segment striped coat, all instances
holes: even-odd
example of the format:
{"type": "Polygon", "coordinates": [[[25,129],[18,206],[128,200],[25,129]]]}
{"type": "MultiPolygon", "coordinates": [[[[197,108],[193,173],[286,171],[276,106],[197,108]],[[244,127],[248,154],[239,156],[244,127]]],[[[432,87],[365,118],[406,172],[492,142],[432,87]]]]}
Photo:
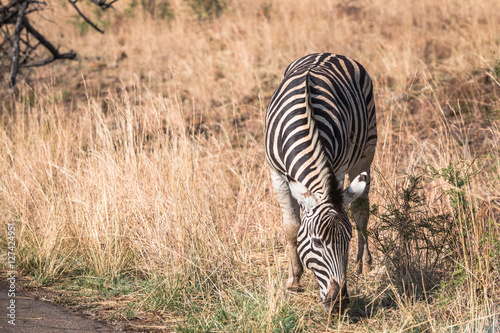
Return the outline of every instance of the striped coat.
{"type": "Polygon", "coordinates": [[[330,311],[342,301],[347,302],[346,275],[348,246],[351,235],[351,225],[344,210],[345,205],[354,200],[353,213],[356,224],[362,232],[358,233],[358,272],[362,269],[363,262],[372,263],[365,235],[369,212],[368,195],[371,163],[373,159],[377,140],[375,106],[373,98],[372,81],[364,68],[357,62],[344,56],[318,52],[293,61],[285,71],[283,79],[273,95],[267,109],[265,138],[266,160],[270,168],[274,188],[283,213],[284,226],[290,258],[288,289],[300,289],[299,281],[304,265],[315,273],[320,287],[320,295],[325,306],[330,311]],[[350,187],[343,191],[344,178],[347,173],[351,181],[350,187]]]}

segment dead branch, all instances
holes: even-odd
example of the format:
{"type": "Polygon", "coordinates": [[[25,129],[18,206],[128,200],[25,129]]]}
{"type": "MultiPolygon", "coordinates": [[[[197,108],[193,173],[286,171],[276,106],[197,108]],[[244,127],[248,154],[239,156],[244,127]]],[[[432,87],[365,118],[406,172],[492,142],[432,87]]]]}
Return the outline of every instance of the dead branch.
{"type": "Polygon", "coordinates": [[[24,18],[23,22],[28,32],[32,34],[52,55],[52,57],[47,58],[43,60],[37,62],[33,62],[22,65],[22,67],[29,67],[42,66],[52,62],[59,59],[71,59],[71,60],[76,58],[76,54],[72,50],[67,53],[61,53],[41,34],[32,26],[26,18],[24,18]]]}
{"type": "Polygon", "coordinates": [[[68,1],[75,9],[82,18],[90,25],[96,30],[102,34],[104,33],[104,31],[100,29],[85,16],[76,5],[77,0],[68,0],[68,1]]]}
{"type": "Polygon", "coordinates": [[[16,20],[14,33],[11,38],[12,50],[12,59],[10,75],[9,79],[11,87],[15,86],[17,74],[19,69],[19,46],[20,34],[23,27],[23,20],[28,3],[26,0],[20,6],[17,16],[16,20]]]}
{"type": "MultiPolygon", "coordinates": [[[[2,0],[0,0],[0,30],[4,38],[0,45],[0,65],[6,62],[10,62],[9,84],[12,89],[15,85],[17,76],[21,68],[43,66],[57,60],[70,59],[75,59],[77,54],[72,50],[68,52],[60,52],[59,49],[40,32],[35,28],[34,24],[30,21],[29,16],[33,13],[46,9],[47,3],[39,0],[10,0],[8,4],[4,5],[2,0]],[[35,52],[40,48],[44,49],[50,53],[49,57],[42,57],[39,52],[35,52]],[[22,37],[25,32],[25,38],[22,37]]],[[[67,0],[81,18],[94,29],[101,33],[105,33],[83,13],[77,5],[79,0],[67,0]]],[[[91,0],[89,1],[103,10],[110,9],[117,0],[91,0]]]]}

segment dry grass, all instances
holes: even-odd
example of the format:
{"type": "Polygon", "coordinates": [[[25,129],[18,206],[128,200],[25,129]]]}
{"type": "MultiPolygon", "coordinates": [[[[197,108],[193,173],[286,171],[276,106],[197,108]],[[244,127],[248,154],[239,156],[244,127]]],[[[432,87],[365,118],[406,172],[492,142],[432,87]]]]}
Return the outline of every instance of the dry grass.
{"type": "MultiPolygon", "coordinates": [[[[17,269],[36,284],[74,290],[66,301],[79,295],[78,307],[89,307],[108,320],[131,321],[131,327],[186,331],[232,331],[473,332],[493,332],[499,328],[500,256],[500,131],[499,127],[500,99],[500,3],[494,0],[422,2],[380,1],[231,1],[219,18],[199,21],[184,0],[170,1],[175,17],[170,20],[153,20],[124,1],[117,10],[100,19],[110,23],[105,36],[84,32],[69,19],[58,24],[42,21],[48,34],[59,40],[59,28],[64,28],[63,44],[80,52],[80,60],[26,72],[26,84],[21,84],[15,97],[3,100],[0,130],[0,205],[4,222],[17,222],[17,269]],[[403,264],[409,271],[396,273],[388,260],[402,248],[376,251],[373,243],[376,265],[371,273],[357,277],[351,270],[349,281],[353,303],[345,317],[328,319],[321,311],[312,274],[305,274],[306,292],[302,294],[285,293],[286,262],[280,212],[273,195],[264,159],[263,134],[264,109],[287,64],[297,57],[320,50],[348,55],[363,63],[374,79],[378,114],[379,144],[374,164],[372,233],[385,223],[415,222],[423,236],[430,231],[418,223],[421,217],[445,216],[452,235],[443,236],[444,249],[432,271],[424,270],[418,248],[408,249],[403,264]],[[422,204],[397,205],[412,176],[420,176],[422,189],[414,191],[424,199],[422,204]]],[[[387,229],[383,236],[396,242],[406,237],[402,231],[387,229]]],[[[6,247],[4,227],[1,246],[6,247]]]]}

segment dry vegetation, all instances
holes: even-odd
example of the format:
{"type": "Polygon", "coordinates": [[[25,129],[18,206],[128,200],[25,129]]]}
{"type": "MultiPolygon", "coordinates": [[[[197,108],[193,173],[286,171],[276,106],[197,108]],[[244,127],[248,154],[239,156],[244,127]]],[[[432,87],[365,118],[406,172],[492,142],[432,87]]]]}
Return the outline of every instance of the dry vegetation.
{"type": "MultiPolygon", "coordinates": [[[[27,72],[14,97],[3,99],[0,129],[0,208],[4,222],[17,223],[17,265],[19,273],[32,279],[31,285],[61,289],[61,301],[123,325],[144,330],[213,331],[492,332],[500,329],[500,128],[500,2],[494,0],[390,1],[232,1],[221,7],[220,16],[197,15],[190,5],[199,2],[175,0],[153,19],[137,2],[135,6],[123,0],[117,10],[95,18],[107,27],[106,35],[98,35],[70,17],[56,24],[49,20],[39,22],[61,43],[80,52],[79,60],[27,72]],[[350,268],[348,281],[352,298],[351,308],[342,316],[328,319],[321,308],[312,274],[305,274],[306,291],[300,295],[285,292],[286,260],[280,212],[272,192],[264,159],[263,132],[265,108],[288,62],[305,54],[325,51],[348,55],[364,64],[374,80],[378,115],[379,143],[373,168],[371,234],[375,260],[373,271],[360,277],[350,268]]],[[[6,264],[6,227],[1,230],[2,264],[6,264]]]]}

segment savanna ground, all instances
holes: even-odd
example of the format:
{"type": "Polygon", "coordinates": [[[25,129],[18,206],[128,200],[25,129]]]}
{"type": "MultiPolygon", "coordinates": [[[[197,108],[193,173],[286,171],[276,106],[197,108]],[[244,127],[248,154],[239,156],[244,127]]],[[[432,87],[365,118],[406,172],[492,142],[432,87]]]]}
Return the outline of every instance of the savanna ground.
{"type": "Polygon", "coordinates": [[[495,0],[351,1],[184,1],[157,2],[152,17],[151,2],[118,1],[116,10],[92,15],[107,32],[102,36],[74,18],[70,9],[57,3],[38,20],[47,35],[79,53],[78,60],[25,71],[14,95],[3,98],[0,131],[0,209],[2,213],[1,264],[7,266],[7,221],[16,224],[17,271],[29,281],[24,288],[50,288],[62,303],[94,313],[122,327],[146,330],[296,332],[301,331],[404,332],[496,332],[500,330],[500,2],[495,0]],[[348,280],[352,304],[345,314],[329,318],[323,311],[311,272],[304,274],[305,293],[286,293],[287,258],[280,211],[271,188],[263,147],[265,109],[288,63],[311,52],[331,52],[347,55],[362,63],[374,79],[379,139],[373,171],[369,233],[375,261],[370,273],[355,275],[356,234],[352,242],[348,280]]]}

